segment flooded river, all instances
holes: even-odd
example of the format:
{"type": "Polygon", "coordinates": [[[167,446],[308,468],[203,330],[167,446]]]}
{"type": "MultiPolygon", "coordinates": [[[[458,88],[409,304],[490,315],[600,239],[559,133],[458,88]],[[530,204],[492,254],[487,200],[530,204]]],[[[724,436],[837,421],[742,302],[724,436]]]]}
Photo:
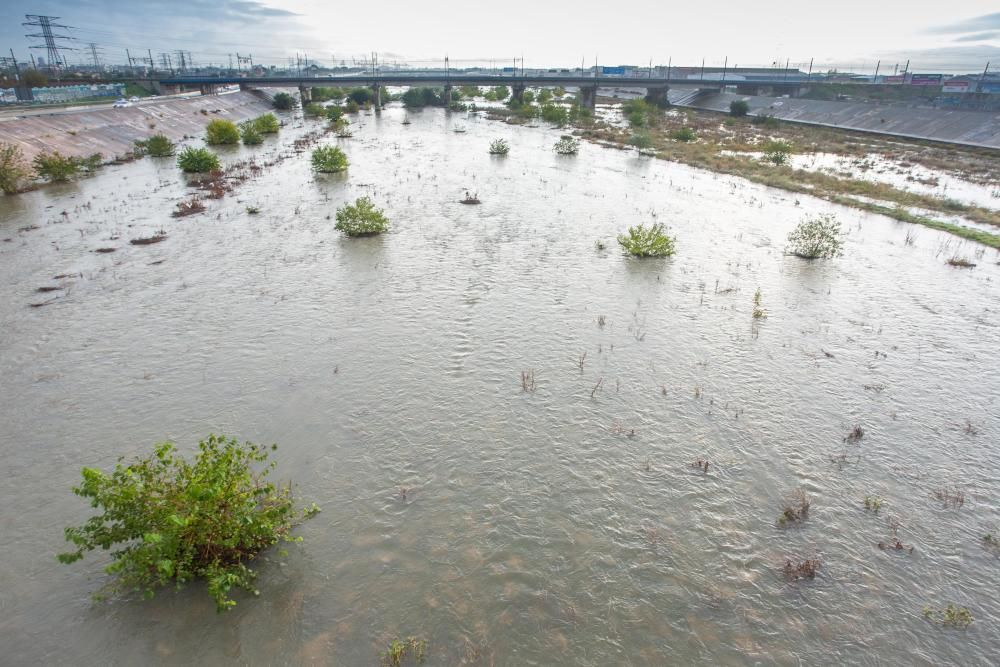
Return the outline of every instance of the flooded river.
{"type": "MultiPolygon", "coordinates": [[[[188,191],[172,161],[151,159],[106,169],[93,178],[0,200],[0,419],[5,474],[1,476],[0,664],[375,664],[390,639],[413,635],[427,639],[427,665],[906,664],[990,665],[1000,650],[1000,557],[981,538],[1000,529],[1000,363],[1000,255],[948,235],[703,171],[585,143],[574,158],[551,152],[559,130],[516,127],[439,110],[394,110],[358,119],[353,139],[339,140],[352,162],[346,176],[313,176],[306,152],[280,161],[198,215],[176,219],[169,214],[188,191]],[[162,592],[153,601],[89,599],[104,582],[102,553],[70,566],[57,564],[64,526],[84,521],[90,508],[70,492],[82,466],[110,467],[169,438],[189,452],[210,431],[278,445],[279,476],[294,481],[299,504],[318,503],[324,511],[296,530],[305,540],[257,563],[259,599],[238,594],[235,610],[219,616],[201,584],[162,592]],[[782,254],[785,236],[805,214],[835,212],[849,233],[843,258],[812,263],[782,254]],[[677,256],[663,261],[622,257],[613,238],[633,223],[665,222],[677,237],[677,256]],[[333,229],[335,208],[366,193],[385,208],[393,229],[380,237],[348,240],[333,229]],[[966,631],[925,620],[922,609],[953,604],[969,608],[975,620],[966,631]],[[799,526],[779,527],[783,498],[801,487],[812,501],[809,518],[799,526]],[[817,579],[788,582],[781,572],[786,559],[820,559],[817,579]],[[487,155],[489,141],[502,136],[512,144],[506,159],[487,155]],[[945,507],[934,493],[965,493],[962,507],[945,507]],[[757,288],[769,317],[755,324],[751,313],[757,288]],[[909,551],[882,550],[894,527],[909,551]],[[154,246],[128,243],[163,230],[169,237],[154,246]],[[956,254],[978,264],[972,269],[951,268],[944,261],[956,254]],[[866,495],[885,499],[879,515],[864,511],[866,495]],[[457,203],[466,190],[480,194],[480,207],[457,203]],[[522,391],[521,372],[534,371],[535,391],[522,391]],[[865,430],[861,441],[844,441],[856,424],[865,430]]],[[[224,154],[226,161],[285,153],[304,128],[290,127],[263,147],[224,154]]]]}

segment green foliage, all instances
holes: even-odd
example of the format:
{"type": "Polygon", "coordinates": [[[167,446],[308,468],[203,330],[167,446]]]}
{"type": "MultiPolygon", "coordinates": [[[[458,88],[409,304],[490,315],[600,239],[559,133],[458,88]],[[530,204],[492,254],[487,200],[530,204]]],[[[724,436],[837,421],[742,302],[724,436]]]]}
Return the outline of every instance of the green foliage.
{"type": "Polygon", "coordinates": [[[263,137],[257,127],[257,123],[253,120],[247,120],[240,124],[239,128],[241,137],[243,144],[247,146],[263,144],[263,137]]]}
{"type": "Polygon", "coordinates": [[[409,108],[419,108],[429,106],[443,106],[444,102],[442,90],[438,88],[424,87],[412,87],[404,92],[401,99],[404,105],[409,108]]]}
{"type": "Polygon", "coordinates": [[[389,220],[385,217],[383,209],[377,209],[368,197],[362,197],[357,199],[353,205],[347,205],[337,210],[336,215],[337,222],[334,228],[350,236],[366,236],[379,234],[387,230],[389,225],[389,220]]]}
{"type": "Polygon", "coordinates": [[[9,143],[0,143],[0,190],[7,194],[14,194],[20,190],[22,182],[31,176],[31,171],[26,162],[20,147],[9,143]]]}
{"type": "Polygon", "coordinates": [[[346,113],[351,114],[355,114],[359,112],[360,108],[359,104],[353,99],[349,99],[345,106],[346,113]]]}
{"type": "Polygon", "coordinates": [[[827,214],[823,214],[806,218],[789,234],[788,239],[790,252],[797,256],[810,259],[835,257],[841,255],[843,242],[842,238],[841,225],[833,215],[827,214]]]}
{"type": "Polygon", "coordinates": [[[335,146],[320,146],[313,150],[311,158],[312,164],[312,168],[316,171],[322,173],[337,173],[345,171],[349,164],[346,154],[339,148],[335,146]]]}
{"type": "Polygon", "coordinates": [[[206,128],[206,135],[205,140],[208,145],[234,145],[239,143],[240,139],[240,132],[237,126],[232,121],[221,119],[216,119],[209,122],[206,128]]]}
{"type": "Polygon", "coordinates": [[[964,607],[957,607],[953,604],[949,604],[943,609],[932,608],[926,605],[923,610],[924,617],[934,622],[946,627],[950,627],[967,628],[973,621],[973,617],[970,611],[964,607]]]}
{"type": "Polygon", "coordinates": [[[641,128],[648,127],[659,114],[659,109],[640,98],[636,98],[623,103],[622,108],[622,113],[629,123],[634,128],[641,128]]]}
{"type": "Polygon", "coordinates": [[[556,87],[553,91],[553,95],[556,97],[563,97],[566,93],[566,92],[565,88],[561,87],[556,87]]]}
{"type": "Polygon", "coordinates": [[[489,153],[492,155],[506,155],[510,152],[510,147],[507,141],[501,138],[492,141],[489,148],[489,153]]]}
{"type": "Polygon", "coordinates": [[[653,143],[651,136],[646,132],[636,132],[629,138],[628,143],[633,146],[640,149],[645,149],[651,147],[653,143]]]}
{"type": "Polygon", "coordinates": [[[751,118],[751,123],[755,125],[762,126],[769,129],[774,129],[780,126],[780,121],[773,116],[769,115],[759,115],[751,118]]]}
{"type": "Polygon", "coordinates": [[[763,146],[764,160],[775,165],[783,165],[787,163],[789,156],[792,151],[792,146],[787,142],[779,140],[769,140],[763,146]]]}
{"type": "Polygon", "coordinates": [[[254,119],[254,123],[257,131],[261,134],[274,134],[279,132],[280,126],[279,120],[274,114],[269,112],[261,115],[254,119]]]}
{"type": "Polygon", "coordinates": [[[326,116],[326,107],[322,104],[318,102],[311,102],[305,106],[303,112],[306,117],[320,118],[326,116]]]}
{"type": "Polygon", "coordinates": [[[697,136],[695,132],[690,128],[683,127],[675,130],[670,133],[670,138],[677,141],[686,142],[690,142],[696,140],[697,136]]]}
{"type": "Polygon", "coordinates": [[[501,85],[493,87],[490,91],[493,95],[493,99],[497,101],[502,101],[506,100],[511,93],[510,89],[506,86],[501,85]]]}
{"type": "Polygon", "coordinates": [[[563,126],[569,122],[569,112],[564,106],[548,103],[541,106],[541,116],[544,121],[560,126],[563,126]]]}
{"type": "Polygon", "coordinates": [[[344,98],[346,94],[344,90],[338,87],[313,87],[311,90],[311,97],[314,102],[322,102],[332,100],[339,100],[344,98]]]}
{"type": "Polygon", "coordinates": [[[296,105],[296,100],[291,94],[284,92],[280,92],[275,94],[272,100],[272,103],[275,109],[285,111],[293,109],[296,105]]]}
{"type": "Polygon", "coordinates": [[[424,661],[426,648],[426,641],[415,637],[408,637],[405,642],[397,639],[391,641],[386,651],[382,655],[382,667],[400,667],[408,656],[412,656],[415,662],[419,664],[424,661]]]}
{"type": "Polygon", "coordinates": [[[548,89],[542,89],[539,93],[537,97],[537,102],[541,105],[547,104],[551,101],[552,97],[552,92],[548,89]]]}
{"type": "Polygon", "coordinates": [[[767,317],[767,311],[762,306],[762,294],[760,288],[758,287],[755,292],[753,302],[753,306],[752,317],[755,319],[762,319],[767,317]]]}
{"type": "Polygon", "coordinates": [[[83,159],[76,157],[63,155],[57,151],[37,154],[33,161],[34,168],[38,175],[51,182],[67,181],[78,174],[83,166],[83,159]]]}
{"type": "Polygon", "coordinates": [[[374,98],[374,94],[371,89],[363,87],[352,88],[348,93],[347,96],[358,105],[364,105],[372,102],[374,98]]]}
{"type": "Polygon", "coordinates": [[[878,496],[866,496],[864,499],[864,504],[865,510],[878,514],[884,503],[883,499],[878,496]]]}
{"type": "Polygon", "coordinates": [[[113,561],[105,570],[116,577],[112,591],[137,590],[152,598],[157,588],[175,582],[178,586],[193,579],[204,579],[220,613],[236,605],[228,594],[235,585],[257,595],[254,585],[255,573],[246,566],[258,553],[280,541],[298,541],[289,536],[294,513],[290,486],[279,487],[265,479],[274,466],[265,447],[213,435],[201,442],[194,462],[187,461],[168,443],[157,445],[152,455],[126,465],[121,458],[111,475],[90,467],[82,470],[83,482],[72,490],[101,512],[80,526],[65,528],[65,537],[76,549],[58,556],[59,562],[73,563],[94,549],[112,550],[113,561]]]}
{"type": "Polygon", "coordinates": [[[207,149],[201,148],[187,147],[180,154],[177,161],[178,165],[184,172],[191,173],[206,173],[220,169],[219,157],[207,149]]]}
{"type": "Polygon", "coordinates": [[[661,257],[673,255],[675,251],[675,238],[668,236],[663,225],[658,223],[647,227],[642,224],[628,228],[628,235],[618,235],[617,241],[627,253],[637,257],[661,257]]]}
{"type": "Polygon", "coordinates": [[[148,138],[144,143],[144,149],[147,154],[152,157],[169,157],[174,155],[176,151],[176,146],[169,138],[162,134],[157,134],[148,138]]]}
{"type": "Polygon", "coordinates": [[[336,106],[330,106],[326,108],[326,116],[329,121],[334,122],[338,121],[342,118],[344,114],[344,110],[340,107],[336,106]]]}
{"type": "Polygon", "coordinates": [[[535,97],[534,93],[530,90],[525,90],[522,94],[522,98],[521,102],[526,105],[530,105],[535,101],[535,97]]]}
{"type": "Polygon", "coordinates": [[[478,86],[470,85],[465,85],[460,88],[463,97],[470,98],[474,98],[480,96],[481,92],[478,86]]]}
{"type": "Polygon", "coordinates": [[[733,100],[730,105],[729,112],[731,116],[738,117],[742,117],[747,115],[749,111],[749,104],[743,100],[733,100]]]}
{"type": "Polygon", "coordinates": [[[579,150],[579,141],[570,135],[563,135],[556,143],[553,148],[558,154],[567,155],[575,155],[579,150]]]}

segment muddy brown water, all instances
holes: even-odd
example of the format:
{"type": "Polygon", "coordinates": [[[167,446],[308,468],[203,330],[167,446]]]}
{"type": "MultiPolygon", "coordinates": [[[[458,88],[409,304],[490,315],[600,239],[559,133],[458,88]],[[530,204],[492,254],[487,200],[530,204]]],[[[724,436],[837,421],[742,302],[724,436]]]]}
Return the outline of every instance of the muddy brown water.
{"type": "Polygon", "coordinates": [[[435,110],[408,113],[393,107],[378,117],[362,115],[344,146],[352,163],[346,175],[317,177],[289,146],[307,127],[291,126],[260,148],[224,154],[224,160],[290,155],[197,216],[171,218],[175,204],[190,194],[172,162],[153,159],[106,169],[93,178],[0,200],[0,418],[5,474],[0,477],[0,647],[4,664],[378,664],[378,653],[394,636],[427,639],[427,665],[798,664],[991,664],[998,652],[1000,560],[980,539],[1000,527],[998,452],[1000,273],[998,254],[933,231],[623,151],[586,144],[575,158],[552,153],[559,130],[515,127],[435,110]],[[104,467],[170,438],[188,452],[210,431],[278,445],[279,476],[295,481],[298,500],[324,510],[296,531],[305,540],[258,562],[260,598],[239,595],[236,610],[219,616],[201,585],[163,591],[153,601],[89,599],[104,582],[102,553],[67,567],[56,562],[64,526],[85,520],[89,507],[70,492],[82,466],[104,467]],[[783,255],[784,237],[804,214],[835,212],[849,233],[842,259],[810,262],[783,255]],[[678,255],[663,261],[622,257],[613,239],[631,223],[666,222],[677,237],[678,255]],[[332,228],[337,206],[365,193],[387,209],[393,230],[377,238],[345,239],[332,228]],[[935,626],[920,611],[950,603],[968,607],[976,621],[965,631],[935,626]],[[779,529],[782,498],[801,486],[813,501],[806,523],[779,529]],[[780,573],[786,557],[822,560],[817,579],[788,583],[780,573]],[[881,551],[893,515],[912,554],[881,551]],[[946,508],[931,495],[942,487],[966,493],[962,508],[946,508]],[[751,299],[759,286],[769,317],[754,324],[751,299]],[[486,154],[496,136],[511,141],[506,159],[486,154]],[[885,498],[879,516],[863,510],[866,495],[885,498]],[[534,370],[536,391],[522,392],[521,371],[534,370]],[[978,263],[972,270],[946,266],[954,254],[978,263]],[[162,231],[168,238],[154,245],[129,244],[162,231]],[[478,192],[481,206],[460,205],[464,191],[478,192]],[[865,428],[860,443],[843,442],[855,424],[865,428]],[[707,474],[689,465],[701,457],[711,461],[707,474]]]}

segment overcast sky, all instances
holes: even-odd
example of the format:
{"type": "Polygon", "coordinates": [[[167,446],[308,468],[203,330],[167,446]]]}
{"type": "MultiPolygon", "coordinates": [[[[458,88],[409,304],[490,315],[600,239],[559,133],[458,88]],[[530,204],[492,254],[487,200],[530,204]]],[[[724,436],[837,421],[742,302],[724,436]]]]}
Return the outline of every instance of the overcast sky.
{"type": "MultiPolygon", "coordinates": [[[[273,65],[301,53],[326,64],[379,52],[383,61],[442,61],[447,53],[454,65],[494,59],[501,65],[523,56],[526,67],[592,65],[596,57],[601,64],[666,64],[670,58],[674,64],[721,64],[727,55],[730,65],[747,66],[789,61],[804,68],[813,57],[819,70],[834,64],[870,72],[882,58],[882,73],[911,59],[911,71],[978,71],[989,61],[1000,71],[1000,12],[984,13],[997,5],[983,0],[951,0],[944,2],[885,0],[840,0],[834,3],[772,3],[729,1],[673,3],[668,0],[634,0],[628,3],[509,0],[493,3],[445,0],[362,2],[338,2],[331,0],[177,0],[166,2],[99,0],[6,0],[0,9],[0,48],[13,48],[19,59],[28,59],[28,45],[43,43],[24,34],[37,30],[21,27],[26,12],[59,16],[80,48],[96,42],[105,62],[124,62],[126,47],[138,52],[191,51],[197,63],[226,63],[230,53],[254,54],[254,61],[273,65]]],[[[67,52],[70,62],[81,62],[90,52],[67,52]]]]}

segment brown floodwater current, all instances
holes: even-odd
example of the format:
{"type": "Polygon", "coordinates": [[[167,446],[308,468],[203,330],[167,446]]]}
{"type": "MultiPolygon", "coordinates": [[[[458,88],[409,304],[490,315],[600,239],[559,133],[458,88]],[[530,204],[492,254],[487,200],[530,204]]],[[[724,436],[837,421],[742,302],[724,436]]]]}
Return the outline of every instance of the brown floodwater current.
{"type": "Polygon", "coordinates": [[[105,169],[92,178],[0,199],[0,428],[4,473],[0,478],[0,664],[116,664],[376,665],[389,640],[413,635],[427,639],[427,665],[992,664],[1000,651],[1000,557],[981,538],[1000,531],[1000,363],[1000,254],[939,232],[632,153],[585,143],[576,157],[553,153],[558,129],[514,127],[461,114],[393,109],[356,119],[353,139],[322,138],[344,147],[352,164],[345,175],[316,176],[290,143],[316,124],[296,120],[262,147],[223,152],[224,161],[284,158],[193,217],[171,218],[175,204],[191,192],[171,160],[150,159],[105,169]],[[85,521],[91,509],[71,492],[82,466],[108,468],[169,438],[186,453],[211,432],[277,445],[278,477],[292,481],[301,506],[316,502],[324,511],[295,531],[305,540],[257,561],[259,598],[238,594],[236,609],[220,616],[200,583],[152,599],[90,600],[105,581],[103,552],[67,567],[56,562],[64,526],[85,521]],[[783,254],[786,235],[804,215],[833,212],[848,232],[842,258],[811,262],[783,254]],[[664,222],[677,237],[677,256],[657,261],[624,257],[613,239],[631,224],[664,222]],[[335,208],[364,194],[386,209],[393,228],[378,238],[348,239],[333,229],[335,208]],[[970,609],[975,621],[965,630],[934,625],[921,610],[951,603],[970,609]],[[801,487],[812,501],[806,522],[779,527],[783,498],[801,487]],[[781,572],[787,558],[821,560],[816,579],[788,582],[781,572]],[[913,553],[878,548],[892,537],[890,516],[913,553]],[[962,507],[947,507],[933,495],[940,490],[965,493],[962,507]],[[510,155],[488,156],[489,141],[507,137],[510,155]],[[753,295],[759,287],[768,317],[753,321],[753,295]],[[163,230],[168,238],[152,246],[128,243],[163,230]],[[864,511],[866,495],[885,500],[879,514],[864,511]],[[535,391],[522,391],[521,372],[534,371],[535,391]],[[946,265],[952,255],[977,263],[971,270],[946,265]],[[480,206],[458,204],[466,190],[479,194],[480,206]],[[857,424],[865,437],[844,441],[857,424]]]}

